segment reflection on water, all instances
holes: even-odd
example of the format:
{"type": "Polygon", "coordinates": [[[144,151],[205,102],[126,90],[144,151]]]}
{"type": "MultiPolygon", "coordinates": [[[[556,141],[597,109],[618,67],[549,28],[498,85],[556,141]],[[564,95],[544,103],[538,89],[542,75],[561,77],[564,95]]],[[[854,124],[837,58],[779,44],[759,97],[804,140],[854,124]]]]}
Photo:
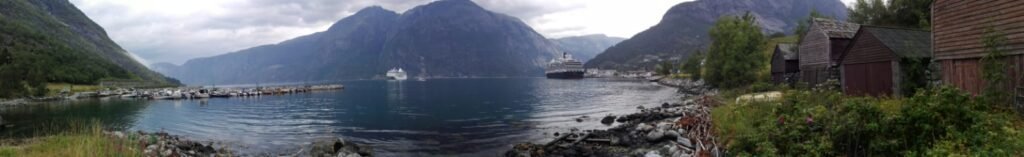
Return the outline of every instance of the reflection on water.
{"type": "MultiPolygon", "coordinates": [[[[610,127],[597,122],[603,115],[632,113],[639,104],[649,106],[675,100],[674,90],[642,82],[599,80],[551,80],[531,79],[443,79],[423,81],[364,81],[344,82],[346,90],[279,96],[266,96],[254,98],[243,98],[173,101],[130,101],[116,100],[63,103],[8,109],[1,112],[5,119],[9,117],[21,124],[33,123],[45,119],[55,122],[54,114],[74,119],[97,118],[109,123],[134,130],[163,131],[196,139],[226,142],[245,152],[293,151],[299,146],[321,137],[343,136],[347,139],[373,146],[380,156],[404,155],[449,155],[494,156],[516,143],[549,141],[553,132],[564,132],[570,128],[597,129],[610,127]],[[590,116],[588,122],[578,123],[574,119],[583,116],[590,116]],[[15,120],[12,116],[25,117],[15,120]]],[[[26,124],[19,132],[29,132],[37,127],[26,124]]]]}

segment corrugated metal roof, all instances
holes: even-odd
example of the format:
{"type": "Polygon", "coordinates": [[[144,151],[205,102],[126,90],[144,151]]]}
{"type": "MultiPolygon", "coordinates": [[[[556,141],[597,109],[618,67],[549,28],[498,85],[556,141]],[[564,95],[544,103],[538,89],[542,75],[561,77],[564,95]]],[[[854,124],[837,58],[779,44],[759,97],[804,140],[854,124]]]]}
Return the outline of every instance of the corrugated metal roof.
{"type": "Polygon", "coordinates": [[[848,39],[853,38],[860,26],[859,24],[843,22],[835,20],[823,18],[813,18],[813,24],[821,30],[830,38],[844,38],[848,39]]]}
{"type": "Polygon", "coordinates": [[[930,58],[932,55],[932,46],[931,33],[928,31],[883,27],[875,26],[862,26],[863,31],[868,31],[886,46],[895,52],[895,54],[901,57],[916,58],[930,58]]]}

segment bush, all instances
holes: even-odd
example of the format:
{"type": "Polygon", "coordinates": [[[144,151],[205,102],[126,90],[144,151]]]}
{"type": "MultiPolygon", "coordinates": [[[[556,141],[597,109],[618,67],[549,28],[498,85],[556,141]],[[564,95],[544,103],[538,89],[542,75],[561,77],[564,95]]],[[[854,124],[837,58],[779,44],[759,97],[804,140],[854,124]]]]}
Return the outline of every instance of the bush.
{"type": "MultiPolygon", "coordinates": [[[[730,151],[743,155],[754,154],[761,155],[796,156],[881,156],[897,154],[912,156],[943,156],[955,154],[975,156],[1009,156],[1024,153],[1024,132],[1022,132],[1021,119],[1012,113],[1001,112],[957,89],[948,86],[925,90],[907,99],[885,99],[854,97],[846,97],[838,92],[825,90],[815,91],[787,91],[780,102],[741,105],[735,104],[722,108],[734,111],[748,111],[755,109],[768,111],[755,114],[734,114],[729,117],[716,116],[715,121],[726,127],[717,127],[720,133],[728,133],[727,146],[730,151]],[[749,129],[744,131],[730,130],[744,128],[749,129]]],[[[730,113],[730,111],[715,111],[714,113],[730,113]]]]}

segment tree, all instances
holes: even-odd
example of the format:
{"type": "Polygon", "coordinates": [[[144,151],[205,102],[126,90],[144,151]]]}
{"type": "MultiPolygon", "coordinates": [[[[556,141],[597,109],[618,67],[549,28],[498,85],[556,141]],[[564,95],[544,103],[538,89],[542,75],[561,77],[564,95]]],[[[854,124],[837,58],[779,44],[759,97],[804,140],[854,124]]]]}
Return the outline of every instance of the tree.
{"type": "Polygon", "coordinates": [[[685,73],[690,74],[691,78],[697,79],[701,78],[701,65],[705,57],[704,53],[699,50],[695,52],[681,65],[680,69],[685,73]]]}
{"type": "Polygon", "coordinates": [[[851,22],[863,24],[900,27],[926,29],[930,29],[931,21],[931,4],[933,0],[858,0],[853,7],[849,9],[849,18],[851,22]]]}
{"type": "Polygon", "coordinates": [[[1006,87],[1008,86],[1007,81],[1006,67],[1008,66],[1004,59],[1005,49],[1007,38],[1004,34],[990,27],[985,30],[982,42],[985,48],[985,54],[980,61],[982,65],[982,77],[985,82],[984,90],[982,94],[987,103],[994,104],[1010,104],[1010,99],[1006,87]]]}
{"type": "Polygon", "coordinates": [[[713,43],[711,45],[707,54],[704,79],[713,86],[723,88],[732,88],[748,85],[756,81],[758,71],[764,65],[765,55],[760,53],[761,47],[766,40],[758,25],[757,27],[755,17],[749,13],[742,16],[727,16],[719,19],[709,33],[713,43]]]}
{"type": "Polygon", "coordinates": [[[665,61],[660,63],[655,67],[655,69],[656,73],[660,75],[668,75],[672,73],[673,67],[675,67],[671,62],[665,61]]]}
{"type": "Polygon", "coordinates": [[[833,19],[833,18],[826,16],[815,10],[812,10],[809,14],[809,15],[799,22],[797,27],[794,32],[794,34],[798,36],[798,38],[802,38],[810,28],[810,24],[813,19],[816,18],[822,18],[833,19]]]}

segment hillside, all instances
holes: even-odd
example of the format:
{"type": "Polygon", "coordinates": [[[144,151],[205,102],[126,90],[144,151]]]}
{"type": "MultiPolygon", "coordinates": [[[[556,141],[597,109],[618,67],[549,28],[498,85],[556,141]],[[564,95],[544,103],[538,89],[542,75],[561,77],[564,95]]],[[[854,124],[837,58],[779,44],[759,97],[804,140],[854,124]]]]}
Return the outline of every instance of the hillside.
{"type": "Polygon", "coordinates": [[[593,35],[590,35],[567,37],[555,39],[550,39],[559,46],[560,50],[564,52],[568,52],[574,55],[574,58],[584,62],[588,61],[608,48],[626,39],[625,38],[611,37],[601,34],[597,34],[593,35]]]}
{"type": "Polygon", "coordinates": [[[312,34],[271,45],[264,45],[222,55],[190,60],[180,66],[161,64],[158,70],[192,85],[265,83],[270,82],[299,82],[358,79],[380,79],[389,68],[403,68],[413,77],[439,78],[456,77],[531,77],[542,76],[544,64],[559,51],[556,45],[539,34],[517,18],[489,11],[468,0],[444,0],[417,7],[400,14],[377,7],[366,8],[337,22],[326,31],[312,34]]]}
{"type": "Polygon", "coordinates": [[[654,64],[666,60],[685,60],[694,50],[703,49],[710,41],[707,32],[719,17],[727,15],[738,15],[749,12],[755,15],[759,23],[766,33],[781,32],[791,33],[797,26],[798,21],[806,17],[813,10],[842,19],[847,18],[847,10],[844,4],[838,0],[700,0],[689,2],[685,2],[672,7],[658,24],[608,49],[590,61],[586,63],[586,67],[608,69],[635,69],[652,68],[654,64]]]}
{"type": "Polygon", "coordinates": [[[0,86],[4,87],[5,91],[0,93],[0,97],[15,97],[24,96],[25,86],[37,87],[41,84],[49,82],[59,82],[81,84],[93,84],[102,79],[130,79],[143,80],[161,83],[173,82],[161,75],[150,70],[133,59],[118,45],[109,38],[103,28],[93,22],[79,10],[66,0],[6,0],[0,2],[0,50],[0,57],[5,58],[0,64],[0,79],[4,80],[0,86]]]}

